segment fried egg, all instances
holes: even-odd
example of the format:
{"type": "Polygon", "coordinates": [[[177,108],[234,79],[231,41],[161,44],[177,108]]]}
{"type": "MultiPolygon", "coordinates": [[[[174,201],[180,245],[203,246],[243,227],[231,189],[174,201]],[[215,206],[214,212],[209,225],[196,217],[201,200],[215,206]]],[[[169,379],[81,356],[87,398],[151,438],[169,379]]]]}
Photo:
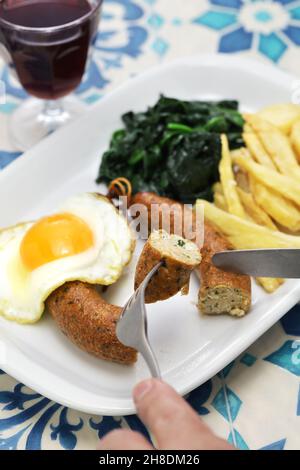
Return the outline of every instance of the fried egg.
{"type": "Polygon", "coordinates": [[[23,223],[0,231],[0,313],[7,318],[22,323],[34,323],[40,318],[44,310],[44,302],[53,291],[68,281],[77,280],[94,284],[109,285],[117,281],[121,275],[124,268],[130,261],[134,247],[134,238],[126,220],[105,197],[91,193],[85,193],[72,198],[65,202],[58,211],[33,223],[23,223]]]}

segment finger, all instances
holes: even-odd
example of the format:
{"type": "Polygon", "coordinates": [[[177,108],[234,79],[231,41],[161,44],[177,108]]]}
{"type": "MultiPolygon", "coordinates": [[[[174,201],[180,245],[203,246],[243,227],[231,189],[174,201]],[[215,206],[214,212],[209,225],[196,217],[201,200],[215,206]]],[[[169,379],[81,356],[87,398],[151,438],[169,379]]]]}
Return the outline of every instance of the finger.
{"type": "Polygon", "coordinates": [[[170,386],[158,380],[151,379],[140,383],[134,390],[133,395],[138,414],[144,423],[150,430],[153,435],[157,448],[162,449],[190,450],[195,449],[199,450],[210,449],[232,449],[232,447],[225,441],[216,437],[183,398],[178,395],[170,386]]]}
{"type": "Polygon", "coordinates": [[[99,445],[97,446],[98,450],[153,450],[153,448],[147,440],[139,433],[128,430],[116,430],[109,433],[103,438],[100,441],[99,445]]]}

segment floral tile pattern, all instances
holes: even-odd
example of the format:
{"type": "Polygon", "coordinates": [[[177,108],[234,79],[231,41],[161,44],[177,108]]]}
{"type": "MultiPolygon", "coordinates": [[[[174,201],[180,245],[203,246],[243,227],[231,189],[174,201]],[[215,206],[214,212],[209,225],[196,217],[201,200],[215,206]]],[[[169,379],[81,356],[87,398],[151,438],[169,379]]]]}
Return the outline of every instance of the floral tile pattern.
{"type": "Polygon", "coordinates": [[[209,10],[193,20],[198,24],[203,25],[216,31],[221,31],[218,48],[219,52],[228,53],[238,52],[255,48],[262,54],[274,62],[278,62],[288,48],[289,43],[298,46],[300,43],[300,3],[293,1],[278,0],[272,1],[252,1],[246,2],[234,0],[211,0],[209,10]]]}
{"type": "MultiPolygon", "coordinates": [[[[299,48],[300,42],[300,0],[206,0],[192,1],[172,0],[172,9],[169,0],[105,0],[101,25],[87,72],[77,94],[85,103],[92,104],[113,88],[146,68],[177,57],[205,52],[235,53],[252,56],[259,60],[273,62],[294,73],[300,74],[299,48]]],[[[186,396],[189,403],[215,432],[241,449],[279,450],[288,449],[300,449],[300,305],[291,310],[284,318],[238,358],[212,379],[186,396]]],[[[69,409],[53,402],[20,384],[0,370],[0,449],[94,449],[99,439],[112,429],[124,427],[139,431],[149,438],[147,431],[136,415],[120,418],[92,416],[69,409]]],[[[6,88],[6,102],[0,105],[0,170],[21,154],[10,147],[7,130],[7,117],[26,95],[10,72],[9,67],[1,64],[0,77],[6,88]]]]}

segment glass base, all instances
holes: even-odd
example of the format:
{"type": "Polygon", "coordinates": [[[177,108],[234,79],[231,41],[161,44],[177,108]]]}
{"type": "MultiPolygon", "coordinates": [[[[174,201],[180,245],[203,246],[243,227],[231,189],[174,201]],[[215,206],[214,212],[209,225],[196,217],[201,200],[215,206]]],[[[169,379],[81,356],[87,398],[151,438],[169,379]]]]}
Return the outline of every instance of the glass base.
{"type": "Polygon", "coordinates": [[[45,101],[34,98],[28,99],[13,112],[9,121],[9,133],[13,146],[20,151],[24,151],[29,149],[45,137],[51,134],[61,127],[80,115],[87,109],[87,106],[73,96],[61,100],[45,101]]]}

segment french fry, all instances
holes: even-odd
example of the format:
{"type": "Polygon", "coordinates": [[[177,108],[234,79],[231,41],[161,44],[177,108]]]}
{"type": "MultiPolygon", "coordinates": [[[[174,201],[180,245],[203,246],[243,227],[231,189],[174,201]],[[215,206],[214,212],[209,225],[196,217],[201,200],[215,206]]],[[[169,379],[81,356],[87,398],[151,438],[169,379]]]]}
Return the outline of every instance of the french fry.
{"type": "Polygon", "coordinates": [[[222,186],[220,182],[218,182],[213,185],[214,201],[217,207],[221,208],[223,210],[227,211],[228,209],[226,201],[224,195],[222,186]]]}
{"type": "Polygon", "coordinates": [[[250,179],[251,190],[258,205],[278,223],[282,226],[288,228],[292,232],[298,232],[300,229],[300,210],[292,202],[285,198],[277,192],[263,185],[255,180],[253,176],[250,179]]]}
{"type": "MultiPolygon", "coordinates": [[[[247,212],[252,220],[260,225],[265,226],[273,230],[277,230],[276,226],[266,212],[263,211],[256,203],[251,193],[245,191],[239,187],[237,189],[240,199],[244,206],[247,212]]],[[[278,278],[256,278],[256,282],[263,287],[266,292],[271,293],[277,290],[277,289],[284,281],[278,278]]],[[[245,150],[241,152],[245,154],[245,150]]]]}
{"type": "Polygon", "coordinates": [[[285,135],[278,129],[270,123],[262,119],[256,115],[246,115],[246,119],[253,129],[256,132],[264,147],[272,159],[275,165],[282,174],[292,177],[300,181],[300,168],[298,164],[297,159],[287,136],[285,135]]]}
{"type": "Polygon", "coordinates": [[[263,287],[266,292],[271,293],[272,293],[278,289],[284,282],[284,280],[279,278],[272,278],[258,277],[260,278],[256,278],[256,282],[263,287]]]}
{"type": "Polygon", "coordinates": [[[245,155],[239,154],[234,155],[234,163],[238,164],[242,168],[252,175],[255,179],[259,181],[264,185],[279,193],[283,196],[294,202],[300,206],[300,186],[298,182],[294,179],[288,176],[280,174],[273,170],[265,167],[253,161],[245,155]]]}
{"type": "Polygon", "coordinates": [[[219,208],[225,211],[229,210],[228,209],[224,195],[219,192],[215,192],[214,195],[214,204],[219,208]]]}
{"type": "MultiPolygon", "coordinates": [[[[238,187],[237,189],[240,199],[246,210],[254,222],[267,227],[273,230],[277,230],[276,226],[268,214],[257,205],[251,193],[248,193],[238,187]]],[[[220,207],[217,205],[216,203],[217,207],[220,207]]]]}
{"type": "Polygon", "coordinates": [[[232,163],[231,154],[230,154],[227,136],[223,134],[221,137],[222,147],[222,156],[219,167],[220,177],[223,191],[225,198],[226,203],[228,207],[229,212],[240,217],[244,217],[245,213],[236,190],[237,184],[235,180],[234,175],[232,168],[232,163]]]}
{"type": "Polygon", "coordinates": [[[265,150],[259,139],[249,124],[245,124],[244,128],[245,132],[243,133],[243,137],[244,141],[254,160],[263,165],[267,167],[271,168],[275,170],[276,168],[272,160],[268,154],[265,150]]]}
{"type": "Polygon", "coordinates": [[[296,154],[299,163],[300,161],[300,120],[294,123],[291,130],[290,139],[292,145],[296,154]]]}
{"type": "MultiPolygon", "coordinates": [[[[255,202],[252,195],[247,191],[249,188],[249,183],[247,175],[243,170],[239,170],[237,175],[236,173],[237,182],[242,183],[242,187],[237,186],[237,191],[241,201],[246,209],[247,213],[245,216],[245,220],[251,220],[269,228],[277,230],[276,226],[271,219],[255,202]]],[[[274,292],[283,282],[283,280],[275,278],[259,278],[255,280],[269,293],[274,292]]],[[[214,187],[215,193],[214,203],[219,208],[226,211],[228,210],[226,206],[224,206],[224,199],[222,200],[223,195],[221,194],[222,190],[222,186],[217,182],[214,187]]],[[[251,157],[247,149],[239,149],[231,152],[232,154],[236,154],[240,153],[245,155],[251,157]]],[[[270,160],[273,167],[275,168],[271,160],[270,160]]]]}
{"type": "MultiPolygon", "coordinates": [[[[241,200],[248,213],[253,221],[258,224],[269,228],[272,230],[277,230],[276,226],[266,212],[263,211],[256,203],[251,193],[244,191],[240,188],[237,188],[238,193],[241,200]]],[[[256,278],[256,282],[264,288],[266,292],[270,293],[275,291],[284,281],[278,278],[256,278]]]]}
{"type": "Polygon", "coordinates": [[[213,190],[214,194],[217,193],[219,193],[223,195],[224,196],[222,184],[219,182],[215,183],[213,186],[213,190]]]}
{"type": "Polygon", "coordinates": [[[203,205],[205,218],[214,224],[224,235],[236,249],[257,249],[259,244],[259,248],[300,248],[300,236],[288,235],[282,232],[272,230],[228,213],[218,208],[214,204],[207,202],[209,201],[199,199],[196,203],[196,211],[200,204],[203,205]]]}
{"type": "Polygon", "coordinates": [[[236,168],[235,171],[235,177],[238,187],[239,187],[244,190],[244,191],[249,192],[249,178],[247,172],[240,168],[236,168]]]}
{"type": "MultiPolygon", "coordinates": [[[[298,232],[300,228],[300,188],[297,181],[300,181],[300,167],[297,160],[297,155],[300,162],[300,108],[288,105],[282,105],[265,110],[257,115],[244,115],[246,122],[243,135],[244,141],[247,147],[233,151],[228,157],[224,141],[222,141],[223,151],[221,162],[224,166],[221,181],[228,208],[227,212],[220,186],[215,186],[215,206],[205,201],[197,201],[196,208],[199,203],[204,205],[205,217],[216,225],[221,232],[225,235],[235,248],[242,249],[296,247],[300,246],[300,236],[289,235],[279,231],[274,221],[292,232],[298,232]],[[240,173],[246,174],[246,185],[234,187],[232,183],[233,176],[232,163],[238,164],[240,173]],[[289,134],[291,129],[291,135],[290,139],[282,133],[289,134]],[[243,208],[243,213],[239,208],[239,203],[243,208]],[[228,193],[231,198],[229,204],[228,193]],[[232,186],[227,187],[230,181],[232,186]]],[[[285,281],[281,279],[266,278],[257,278],[256,281],[268,292],[273,292],[285,281]]]]}
{"type": "Polygon", "coordinates": [[[288,103],[286,104],[278,104],[267,107],[261,110],[257,115],[266,120],[275,126],[287,135],[290,133],[293,124],[296,120],[300,119],[300,110],[299,106],[295,104],[288,103]]]}

